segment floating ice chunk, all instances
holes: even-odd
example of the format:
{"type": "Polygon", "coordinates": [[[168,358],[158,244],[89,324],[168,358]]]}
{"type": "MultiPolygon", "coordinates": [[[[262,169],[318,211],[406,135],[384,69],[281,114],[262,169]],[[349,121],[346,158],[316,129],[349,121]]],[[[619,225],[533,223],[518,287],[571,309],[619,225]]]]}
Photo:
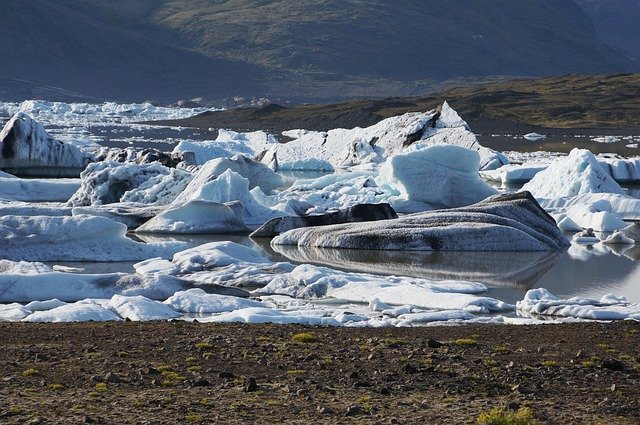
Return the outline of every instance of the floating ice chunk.
{"type": "Polygon", "coordinates": [[[172,153],[179,154],[190,151],[195,153],[197,164],[201,165],[213,159],[220,158],[230,158],[235,155],[239,154],[251,157],[254,157],[278,142],[275,137],[262,131],[258,131],[249,133],[239,133],[223,129],[218,130],[218,136],[215,141],[181,141],[174,149],[172,153]]]}
{"type": "Polygon", "coordinates": [[[230,241],[213,242],[202,245],[176,253],[173,258],[173,263],[183,272],[191,272],[226,266],[236,263],[251,263],[268,264],[271,262],[256,250],[230,241]]]}
{"type": "Polygon", "coordinates": [[[602,167],[619,183],[636,183],[640,182],[640,157],[629,158],[625,158],[618,155],[605,155],[601,154],[597,158],[602,167]]]}
{"type": "Polygon", "coordinates": [[[578,232],[582,230],[582,226],[579,225],[569,217],[565,214],[560,214],[559,216],[555,216],[557,223],[559,229],[565,232],[578,232]]]}
{"type": "Polygon", "coordinates": [[[391,305],[386,303],[381,302],[378,298],[373,297],[369,302],[369,308],[373,311],[381,311],[392,308],[391,307],[391,305]]]}
{"type": "Polygon", "coordinates": [[[13,177],[9,178],[0,176],[0,199],[16,201],[39,202],[67,202],[80,186],[80,180],[68,178],[66,179],[25,179],[13,177]]]}
{"type": "Polygon", "coordinates": [[[161,174],[147,180],[133,189],[126,191],[119,201],[126,202],[131,202],[144,204],[161,205],[167,205],[174,201],[185,189],[193,178],[192,174],[183,170],[175,169],[170,169],[168,174],[161,174]]]}
{"type": "Polygon", "coordinates": [[[375,307],[381,307],[381,303],[393,305],[402,305],[409,304],[417,307],[443,309],[455,308],[478,312],[485,312],[511,309],[511,306],[495,299],[472,295],[487,290],[484,285],[472,282],[452,281],[433,281],[389,276],[385,277],[358,273],[347,273],[306,264],[298,266],[290,273],[277,276],[265,287],[253,292],[258,295],[271,294],[283,294],[299,298],[315,298],[330,297],[352,302],[371,303],[375,307]]]}
{"type": "Polygon", "coordinates": [[[314,158],[304,158],[293,161],[285,162],[279,161],[279,170],[300,171],[321,171],[332,172],[335,170],[332,164],[325,160],[314,158]]]}
{"type": "Polygon", "coordinates": [[[228,169],[214,180],[192,190],[190,185],[167,209],[138,228],[138,232],[175,233],[212,233],[240,231],[246,231],[248,227],[256,227],[277,216],[288,215],[282,212],[270,209],[257,202],[249,190],[249,180],[228,169]]]}
{"type": "Polygon", "coordinates": [[[623,190],[598,162],[593,154],[587,150],[573,149],[567,157],[557,159],[549,165],[547,169],[536,174],[531,181],[525,184],[522,189],[529,191],[538,199],[550,199],[575,196],[587,193],[600,193],[604,192],[618,194],[624,194],[623,190]]]}
{"type": "Polygon", "coordinates": [[[19,321],[32,314],[32,311],[28,309],[22,305],[18,303],[13,303],[9,304],[0,304],[0,322],[7,321],[13,322],[14,321],[19,321]]]}
{"type": "Polygon", "coordinates": [[[573,235],[572,241],[576,243],[585,245],[594,244],[600,242],[600,238],[596,237],[592,228],[588,228],[580,232],[573,235]]]}
{"type": "Polygon", "coordinates": [[[342,324],[333,318],[324,316],[328,313],[321,310],[317,311],[285,311],[261,307],[250,307],[215,316],[197,319],[202,322],[220,323],[227,322],[254,323],[300,324],[311,325],[339,326],[342,324]]]}
{"type": "Polygon", "coordinates": [[[592,140],[599,143],[616,143],[620,141],[622,137],[617,136],[607,135],[608,136],[603,136],[595,137],[590,140],[592,140]]]}
{"type": "Polygon", "coordinates": [[[130,296],[114,295],[109,302],[109,307],[123,318],[136,321],[165,320],[180,317],[181,314],[162,302],[152,300],[142,296],[130,296]]]}
{"type": "Polygon", "coordinates": [[[214,294],[210,294],[199,288],[195,288],[178,292],[163,302],[175,310],[186,313],[192,313],[205,314],[226,312],[253,307],[261,307],[265,306],[261,302],[232,296],[214,294]]]}
{"type": "Polygon", "coordinates": [[[461,310],[446,310],[442,311],[432,311],[416,313],[409,313],[398,316],[399,321],[397,324],[398,327],[409,326],[415,324],[446,321],[453,320],[470,320],[477,317],[467,311],[461,310]]]}
{"type": "Polygon", "coordinates": [[[82,185],[69,201],[68,205],[75,206],[100,205],[119,202],[126,192],[138,187],[148,180],[160,176],[165,176],[171,173],[170,169],[156,162],[150,164],[122,163],[111,161],[104,161],[88,165],[81,175],[82,185]]]}
{"type": "Polygon", "coordinates": [[[60,177],[76,177],[93,159],[76,147],[57,140],[47,133],[43,125],[32,118],[24,112],[18,112],[8,121],[0,133],[0,148],[2,152],[0,159],[0,168],[14,174],[23,174],[33,176],[60,177]]]}
{"type": "Polygon", "coordinates": [[[32,301],[25,305],[25,308],[33,312],[38,311],[45,311],[60,307],[67,304],[67,303],[56,298],[51,299],[43,301],[32,301]]]}
{"type": "Polygon", "coordinates": [[[136,261],[158,256],[167,258],[184,247],[185,243],[171,242],[164,242],[149,244],[134,241],[126,237],[127,226],[102,217],[88,216],[76,216],[72,217],[52,216],[0,217],[0,257],[13,260],[40,261],[136,261]]]}
{"type": "Polygon", "coordinates": [[[510,184],[525,183],[529,181],[538,173],[546,169],[548,165],[544,164],[507,164],[492,170],[481,171],[481,175],[485,178],[493,181],[500,182],[504,185],[510,184]]]}
{"type": "MultiPolygon", "coordinates": [[[[414,112],[385,119],[367,128],[335,129],[324,132],[302,131],[289,132],[285,135],[298,138],[287,143],[278,145],[277,154],[280,164],[290,164],[310,158],[320,161],[314,163],[318,166],[322,166],[328,162],[336,169],[349,167],[369,163],[378,163],[403,151],[414,144],[439,144],[446,143],[472,149],[478,151],[482,148],[464,120],[445,102],[440,107],[424,113],[414,112]]],[[[497,152],[488,150],[482,153],[484,161],[493,165],[509,162],[503,155],[501,159],[497,152]]]]}
{"type": "Polygon", "coordinates": [[[172,262],[168,260],[164,259],[158,257],[142,261],[137,263],[133,266],[136,272],[141,275],[147,275],[151,276],[158,275],[175,275],[179,270],[178,266],[172,262]]]}
{"type": "Polygon", "coordinates": [[[611,245],[632,245],[636,242],[634,240],[628,237],[621,231],[616,231],[601,242],[604,244],[611,245]]]}
{"type": "Polygon", "coordinates": [[[397,307],[393,308],[389,308],[382,310],[382,314],[393,317],[397,317],[402,315],[409,314],[415,310],[417,309],[413,306],[409,305],[404,305],[397,307]]]}
{"type": "MultiPolygon", "coordinates": [[[[209,161],[201,167],[195,175],[193,180],[175,202],[181,203],[193,198],[206,184],[216,179],[229,170],[242,177],[248,180],[250,189],[258,187],[267,194],[284,183],[282,177],[270,169],[264,164],[255,161],[242,155],[237,155],[230,158],[220,158],[209,161]]],[[[225,201],[233,200],[235,199],[225,199],[225,201]]]]}
{"type": "Polygon", "coordinates": [[[598,205],[602,206],[606,206],[606,210],[625,220],[640,221],[640,199],[625,195],[609,193],[587,193],[582,195],[571,197],[559,198],[544,202],[544,207],[556,213],[561,213],[572,207],[577,206],[584,208],[591,208],[590,205],[594,205],[594,211],[598,209],[598,205]],[[606,200],[606,204],[601,202],[606,200]]]}
{"type": "Polygon", "coordinates": [[[13,261],[4,259],[0,259],[0,274],[11,274],[30,275],[34,275],[51,272],[54,270],[49,266],[39,262],[17,261],[13,261]]]}
{"type": "Polygon", "coordinates": [[[544,139],[548,136],[538,133],[534,132],[523,135],[525,136],[522,137],[530,141],[535,141],[543,139],[544,139]]]}
{"type": "Polygon", "coordinates": [[[107,321],[119,321],[123,319],[110,310],[90,300],[85,300],[74,303],[65,305],[49,310],[35,312],[21,320],[27,322],[77,322],[94,321],[98,322],[107,321]]]}
{"type": "Polygon", "coordinates": [[[603,199],[587,204],[577,204],[566,209],[566,216],[575,223],[583,228],[590,228],[596,231],[609,232],[625,228],[629,225],[612,212],[612,207],[609,201],[603,199]]]}
{"type": "Polygon", "coordinates": [[[477,152],[456,146],[442,145],[436,145],[404,154],[400,154],[392,157],[381,166],[378,184],[384,189],[397,194],[408,200],[424,202],[435,208],[447,208],[463,206],[476,203],[498,192],[484,182],[478,175],[479,156],[477,152]]]}
{"type": "Polygon", "coordinates": [[[527,291],[523,300],[516,303],[516,308],[519,310],[529,314],[540,315],[547,315],[599,320],[614,320],[631,319],[640,320],[640,304],[628,303],[623,297],[619,297],[609,294],[604,296],[599,300],[576,297],[567,299],[560,299],[552,294],[547,290],[542,288],[527,291]]]}

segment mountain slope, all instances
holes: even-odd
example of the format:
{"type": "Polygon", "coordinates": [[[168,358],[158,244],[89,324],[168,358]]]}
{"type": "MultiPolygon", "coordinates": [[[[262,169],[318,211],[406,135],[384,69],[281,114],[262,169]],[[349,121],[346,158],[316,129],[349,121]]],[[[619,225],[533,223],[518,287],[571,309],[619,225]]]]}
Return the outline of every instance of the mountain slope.
{"type": "MultiPolygon", "coordinates": [[[[57,87],[101,98],[116,99],[153,99],[170,100],[188,96],[194,97],[206,91],[218,93],[222,97],[237,94],[251,94],[261,89],[257,81],[262,72],[258,67],[225,59],[215,59],[198,52],[160,43],[120,27],[114,27],[80,13],[57,2],[44,0],[31,0],[24,2],[10,0],[2,3],[3,23],[0,27],[0,48],[4,56],[0,62],[0,78],[26,80],[35,84],[57,87]]],[[[5,99],[10,98],[10,94],[6,94],[5,99]]]]}
{"type": "Polygon", "coordinates": [[[166,101],[197,96],[215,99],[236,95],[256,95],[295,101],[337,99],[358,96],[415,95],[433,91],[443,80],[495,76],[535,76],[568,73],[608,73],[635,70],[633,62],[597,39],[592,22],[574,0],[530,0],[522,3],[509,0],[325,0],[139,0],[4,0],[5,23],[0,29],[0,45],[8,60],[0,61],[0,77],[26,80],[94,96],[121,99],[155,98],[166,101]]]}
{"type": "Polygon", "coordinates": [[[627,55],[638,64],[640,64],[640,0],[576,0],[590,18],[594,23],[598,37],[604,42],[619,49],[627,55]]]}

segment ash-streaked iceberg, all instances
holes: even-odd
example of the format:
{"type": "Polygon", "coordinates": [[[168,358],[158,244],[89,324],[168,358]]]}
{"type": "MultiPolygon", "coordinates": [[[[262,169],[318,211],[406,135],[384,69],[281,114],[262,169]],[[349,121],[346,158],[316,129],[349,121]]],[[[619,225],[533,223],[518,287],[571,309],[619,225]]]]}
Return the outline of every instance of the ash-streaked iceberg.
{"type": "Polygon", "coordinates": [[[554,220],[540,206],[528,191],[515,194],[499,195],[467,207],[410,214],[397,219],[366,223],[355,223],[297,229],[291,230],[273,239],[271,244],[286,245],[311,246],[333,248],[423,251],[436,250],[466,251],[554,251],[570,245],[568,240],[558,228],[554,220]]]}
{"type": "Polygon", "coordinates": [[[31,176],[62,177],[77,177],[87,164],[94,160],[90,156],[74,146],[55,139],[48,133],[41,124],[23,112],[18,112],[6,123],[0,134],[0,169],[12,174],[31,176]]]}
{"type": "MultiPolygon", "coordinates": [[[[295,140],[277,146],[277,158],[281,169],[300,169],[300,162],[312,157],[319,164],[329,163],[336,169],[346,168],[369,163],[380,163],[393,156],[403,152],[408,148],[420,145],[449,144],[477,151],[482,159],[479,167],[491,170],[509,162],[506,156],[481,146],[467,124],[446,102],[435,109],[427,112],[414,112],[388,118],[368,128],[334,129],[325,132],[296,130],[295,132],[285,132],[287,136],[298,136],[295,140]]],[[[307,164],[309,170],[312,164],[307,164]]]]}

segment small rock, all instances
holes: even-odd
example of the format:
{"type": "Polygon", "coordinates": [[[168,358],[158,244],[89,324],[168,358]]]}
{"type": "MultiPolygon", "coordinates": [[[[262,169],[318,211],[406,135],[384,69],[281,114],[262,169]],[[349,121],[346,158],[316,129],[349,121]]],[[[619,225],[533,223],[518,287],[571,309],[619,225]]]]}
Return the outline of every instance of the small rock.
{"type": "Polygon", "coordinates": [[[414,374],[418,372],[418,370],[414,365],[410,364],[405,364],[403,368],[404,372],[410,374],[414,374]]]}
{"type": "Polygon", "coordinates": [[[244,387],[244,391],[247,392],[255,392],[258,388],[255,378],[248,378],[245,383],[244,387]]]}
{"type": "Polygon", "coordinates": [[[443,345],[442,343],[436,340],[432,339],[428,339],[427,344],[428,347],[433,349],[442,347],[443,345]]]}
{"type": "Polygon", "coordinates": [[[48,356],[44,353],[38,353],[35,355],[35,359],[38,361],[44,361],[48,359],[48,356]]]}
{"type": "Polygon", "coordinates": [[[356,405],[350,405],[347,409],[345,416],[355,416],[364,413],[363,409],[360,406],[356,405]]]}
{"type": "Polygon", "coordinates": [[[608,369],[614,371],[623,371],[624,369],[624,364],[620,361],[616,359],[606,359],[602,361],[602,368],[608,369]]]}
{"type": "Polygon", "coordinates": [[[233,373],[229,372],[220,372],[218,375],[219,378],[226,379],[234,379],[235,377],[235,375],[233,373]]]}
{"type": "Polygon", "coordinates": [[[611,386],[611,391],[615,391],[616,390],[616,386],[617,385],[613,384],[611,386]]]}
{"type": "Polygon", "coordinates": [[[112,372],[110,372],[105,376],[104,381],[111,383],[119,383],[123,382],[122,378],[117,374],[112,372]]]}
{"type": "Polygon", "coordinates": [[[192,386],[195,387],[201,387],[210,386],[211,384],[207,379],[201,378],[192,382],[192,386]]]}

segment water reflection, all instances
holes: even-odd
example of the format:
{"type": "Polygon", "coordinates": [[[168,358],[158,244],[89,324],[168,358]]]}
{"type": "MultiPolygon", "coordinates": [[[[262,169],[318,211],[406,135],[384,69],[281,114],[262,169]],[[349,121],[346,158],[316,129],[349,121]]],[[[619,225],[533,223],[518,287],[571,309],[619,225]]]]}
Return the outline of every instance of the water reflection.
{"type": "Polygon", "coordinates": [[[553,267],[561,253],[545,251],[527,252],[475,252],[431,251],[427,252],[379,251],[319,248],[315,247],[274,246],[275,251],[296,262],[321,264],[346,270],[380,274],[391,274],[438,280],[450,279],[455,280],[478,281],[492,286],[507,287],[531,288],[540,277],[553,267]]]}

